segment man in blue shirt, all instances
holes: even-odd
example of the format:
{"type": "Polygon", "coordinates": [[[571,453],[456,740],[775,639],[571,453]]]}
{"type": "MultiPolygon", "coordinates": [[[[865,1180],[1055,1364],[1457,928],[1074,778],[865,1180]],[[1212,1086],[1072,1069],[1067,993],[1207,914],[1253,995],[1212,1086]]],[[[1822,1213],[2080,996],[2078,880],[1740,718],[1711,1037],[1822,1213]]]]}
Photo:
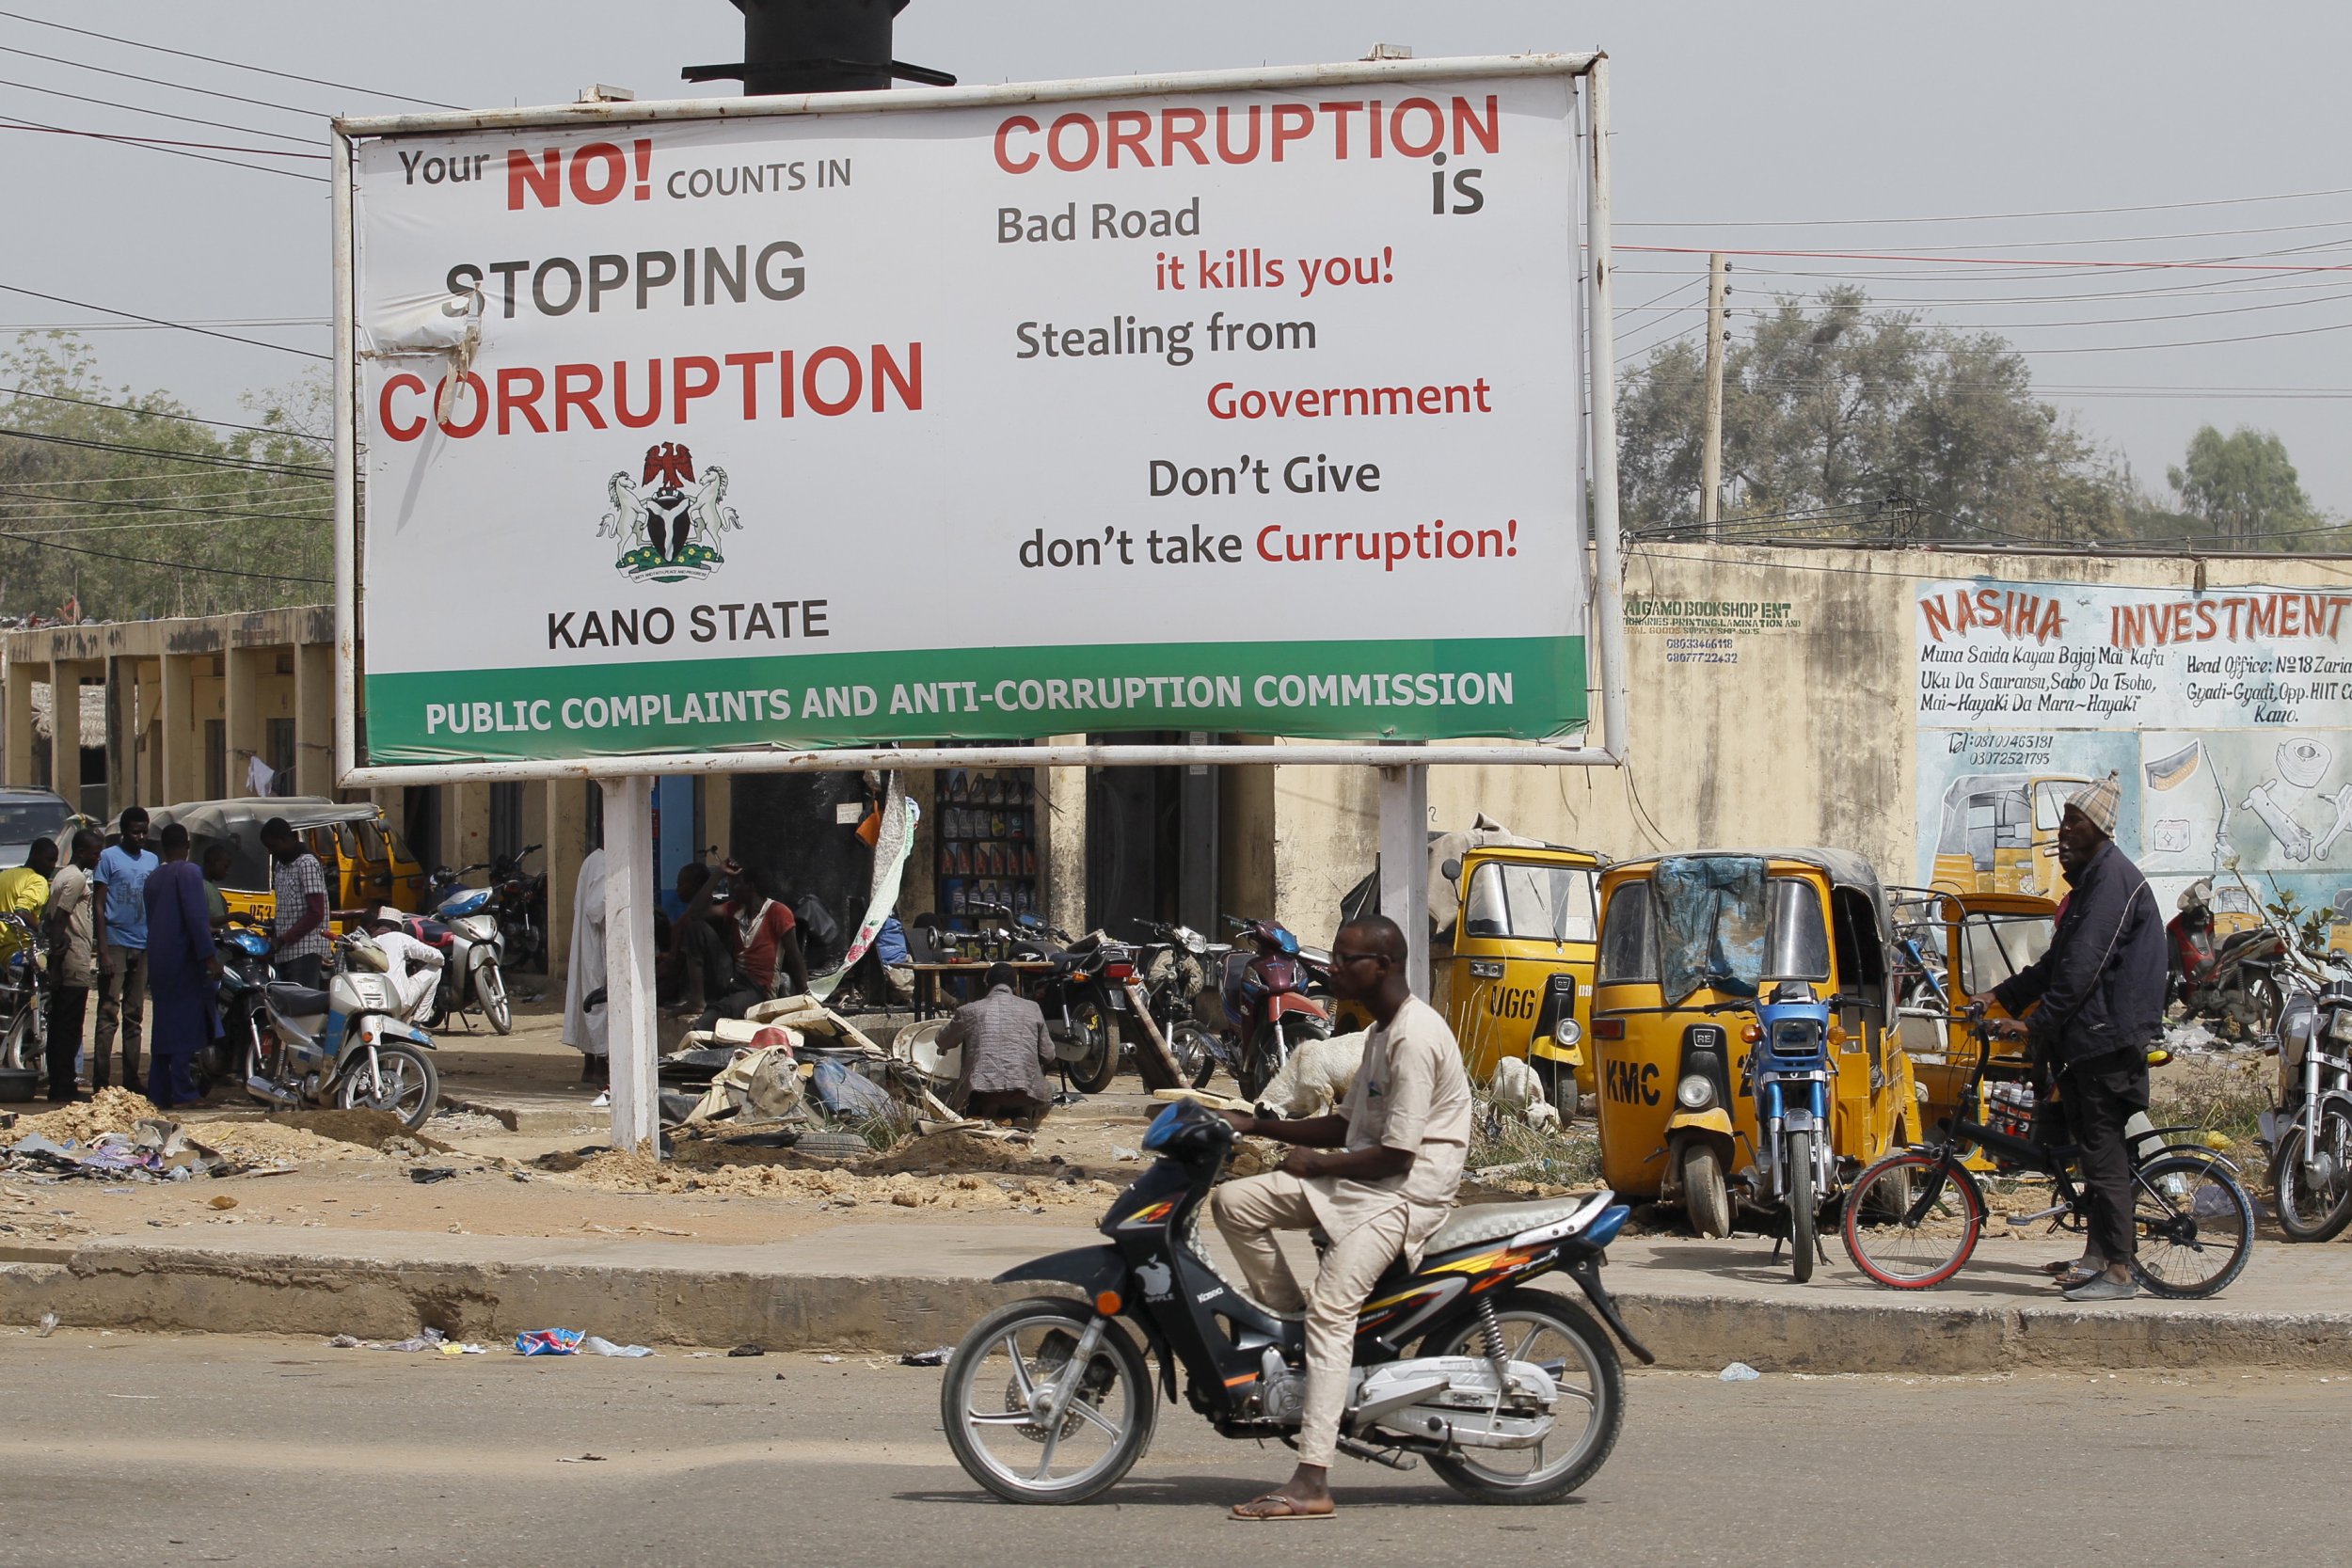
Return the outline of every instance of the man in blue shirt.
{"type": "Polygon", "coordinates": [[[89,1076],[93,1091],[109,1086],[109,1057],[119,1024],[122,1042],[123,1085],[135,1090],[139,1085],[143,1010],[146,1001],[148,928],[144,895],[147,879],[160,864],[157,855],[146,848],[150,818],[143,808],[133,806],[121,813],[119,843],[103,850],[92,878],[100,893],[95,901],[94,939],[100,972],[100,1000],[89,1062],[89,1076]]]}

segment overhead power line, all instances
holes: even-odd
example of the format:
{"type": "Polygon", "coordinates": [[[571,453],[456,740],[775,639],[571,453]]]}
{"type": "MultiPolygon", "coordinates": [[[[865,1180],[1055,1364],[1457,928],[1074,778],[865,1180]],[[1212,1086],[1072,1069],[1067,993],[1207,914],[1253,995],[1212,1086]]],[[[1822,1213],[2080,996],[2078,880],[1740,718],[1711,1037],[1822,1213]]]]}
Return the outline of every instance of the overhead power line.
{"type": "Polygon", "coordinates": [[[139,105],[68,92],[51,87],[1,79],[0,86],[147,117],[230,131],[308,146],[316,145],[317,137],[280,133],[245,125],[181,115],[139,105]]]}
{"type": "Polygon", "coordinates": [[[32,58],[152,86],[323,119],[333,118],[324,112],[196,87],[187,84],[109,69],[82,61],[0,44],[0,53],[32,58]]]}
{"type": "Polygon", "coordinates": [[[0,10],[0,16],[125,46],[270,76],[436,108],[459,109],[465,107],[340,82],[270,69],[245,62],[208,55],[81,28],[8,10],[0,10]]]}
{"type": "Polygon", "coordinates": [[[312,161],[328,161],[328,154],[202,142],[51,126],[8,116],[7,128],[31,130],[166,149],[199,149],[206,150],[312,161]]]}
{"type": "Polygon", "coordinates": [[[325,361],[331,356],[317,352],[217,331],[190,324],[151,317],[10,285],[0,284],[0,292],[14,293],[164,327],[169,327],[325,361]]]}
{"type": "Polygon", "coordinates": [[[304,477],[331,475],[331,470],[322,467],[278,464],[194,453],[178,452],[165,449],[87,439],[0,426],[0,436],[76,448],[150,455],[187,464],[304,477]]]}
{"type": "Polygon", "coordinates": [[[2223,198],[2205,198],[2162,203],[2074,209],[1952,214],[1925,217],[1884,217],[1836,219],[1669,220],[1616,220],[1620,228],[1740,228],[1891,226],[1961,222],[2000,221],[2126,214],[2219,207],[2332,197],[2352,194],[2352,186],[2328,189],[2223,198]]]}
{"type": "Polygon", "coordinates": [[[275,581],[326,585],[332,580],[327,578],[255,571],[123,554],[60,543],[46,537],[0,532],[0,540],[28,545],[40,549],[55,549],[89,557],[182,571],[275,581]]]}
{"type": "Polygon", "coordinates": [[[145,417],[167,419],[187,422],[253,432],[326,445],[326,438],[310,436],[286,428],[203,419],[196,416],[51,393],[39,392],[21,388],[0,387],[0,394],[105,409],[145,417]]]}
{"type": "MultiPolygon", "coordinates": [[[[0,129],[72,135],[134,147],[139,150],[163,153],[278,176],[323,183],[328,182],[326,177],[278,167],[252,165],[205,152],[184,150],[182,144],[165,144],[158,139],[119,135],[73,130],[17,119],[0,121],[0,129]]],[[[272,151],[271,156],[295,156],[272,151]]]]}
{"type": "Polygon", "coordinates": [[[2352,263],[2288,263],[2244,261],[2135,261],[2068,258],[2015,258],[1802,249],[1740,248],[1717,245],[1689,246],[1618,245],[1612,248],[1622,251],[1692,255],[1721,253],[1741,256],[1790,259],[1840,260],[1979,266],[2143,270],[2210,270],[2238,272],[2303,273],[2352,272],[2352,263]]]}

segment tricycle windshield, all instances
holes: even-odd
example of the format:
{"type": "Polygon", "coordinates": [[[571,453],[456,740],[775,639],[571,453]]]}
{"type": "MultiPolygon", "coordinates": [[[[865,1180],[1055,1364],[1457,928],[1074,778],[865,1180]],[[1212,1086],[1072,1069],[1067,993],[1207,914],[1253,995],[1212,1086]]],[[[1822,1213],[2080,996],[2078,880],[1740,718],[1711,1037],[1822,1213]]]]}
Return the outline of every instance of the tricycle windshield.
{"type": "Polygon", "coordinates": [[[1764,979],[1826,981],[1831,977],[1830,947],[1819,892],[1810,882],[1796,879],[1773,879],[1770,884],[1771,905],[1764,979]]]}
{"type": "Polygon", "coordinates": [[[1979,911],[1968,914],[1962,923],[1960,947],[1961,982],[1963,994],[1977,997],[2039,960],[2046,951],[2054,934],[2055,919],[2047,914],[2011,914],[1979,911]]]}
{"type": "Polygon", "coordinates": [[[1581,868],[1487,861],[1474,867],[1464,901],[1464,936],[1539,940],[1559,942],[1594,941],[1596,928],[1592,873],[1581,868]]]}

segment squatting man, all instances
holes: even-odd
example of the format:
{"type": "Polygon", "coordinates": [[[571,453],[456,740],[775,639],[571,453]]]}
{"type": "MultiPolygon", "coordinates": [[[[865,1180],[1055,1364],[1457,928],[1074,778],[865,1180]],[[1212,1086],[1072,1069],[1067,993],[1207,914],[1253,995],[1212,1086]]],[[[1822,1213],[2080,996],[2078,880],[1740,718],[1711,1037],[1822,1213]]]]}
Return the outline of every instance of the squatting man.
{"type": "Polygon", "coordinates": [[[1299,1121],[1226,1113],[1239,1132],[1295,1145],[1276,1172],[1229,1182],[1216,1190],[1211,1213],[1257,1300],[1281,1313],[1304,1313],[1306,1369],[1299,1464],[1284,1486],[1234,1507],[1232,1515],[1245,1520],[1317,1518],[1335,1512],[1327,1481],[1346,1395],[1358,1316],[1374,1284],[1397,1256],[1417,1264],[1422,1246],[1447,1217],[1460,1180],[1472,1124],[1470,1093],[1455,1038],[1441,1015],[1408,992],[1406,937],[1394,921],[1375,914],[1341,928],[1332,952],[1332,988],[1339,999],[1365,1005],[1375,1019],[1355,1082],[1334,1114],[1299,1121]],[[1274,1231],[1313,1227],[1328,1242],[1312,1289],[1302,1291],[1277,1244],[1274,1231]]]}

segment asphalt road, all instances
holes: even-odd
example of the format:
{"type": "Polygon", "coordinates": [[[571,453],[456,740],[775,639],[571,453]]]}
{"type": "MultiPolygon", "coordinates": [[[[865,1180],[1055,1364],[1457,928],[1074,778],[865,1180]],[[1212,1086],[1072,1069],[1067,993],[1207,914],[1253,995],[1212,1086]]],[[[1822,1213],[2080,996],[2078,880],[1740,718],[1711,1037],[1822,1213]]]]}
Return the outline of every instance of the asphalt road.
{"type": "Polygon", "coordinates": [[[105,1337],[65,1329],[49,1338],[0,1335],[0,1560],[17,1568],[135,1563],[529,1565],[863,1564],[1130,1564],[1232,1561],[1472,1562],[1486,1558],[1593,1565],[1918,1564],[2094,1560],[2149,1567],[2335,1560],[2347,1378],[2313,1374],[2026,1375],[1982,1379],[1775,1376],[1731,1386],[1701,1374],[1645,1373],[1631,1379],[1628,1423],[1614,1456],[1576,1499],[1536,1510],[1465,1506],[1432,1479],[1342,1461],[1342,1517],[1304,1526],[1228,1523],[1221,1509],[1288,1473],[1288,1450],[1220,1442],[1185,1409],[1164,1408],[1153,1449],[1104,1501],[1071,1509],[1016,1509],[990,1500],[956,1468],[936,1428],[937,1370],[801,1355],[627,1360],[410,1355],[260,1338],[105,1337]]]}

